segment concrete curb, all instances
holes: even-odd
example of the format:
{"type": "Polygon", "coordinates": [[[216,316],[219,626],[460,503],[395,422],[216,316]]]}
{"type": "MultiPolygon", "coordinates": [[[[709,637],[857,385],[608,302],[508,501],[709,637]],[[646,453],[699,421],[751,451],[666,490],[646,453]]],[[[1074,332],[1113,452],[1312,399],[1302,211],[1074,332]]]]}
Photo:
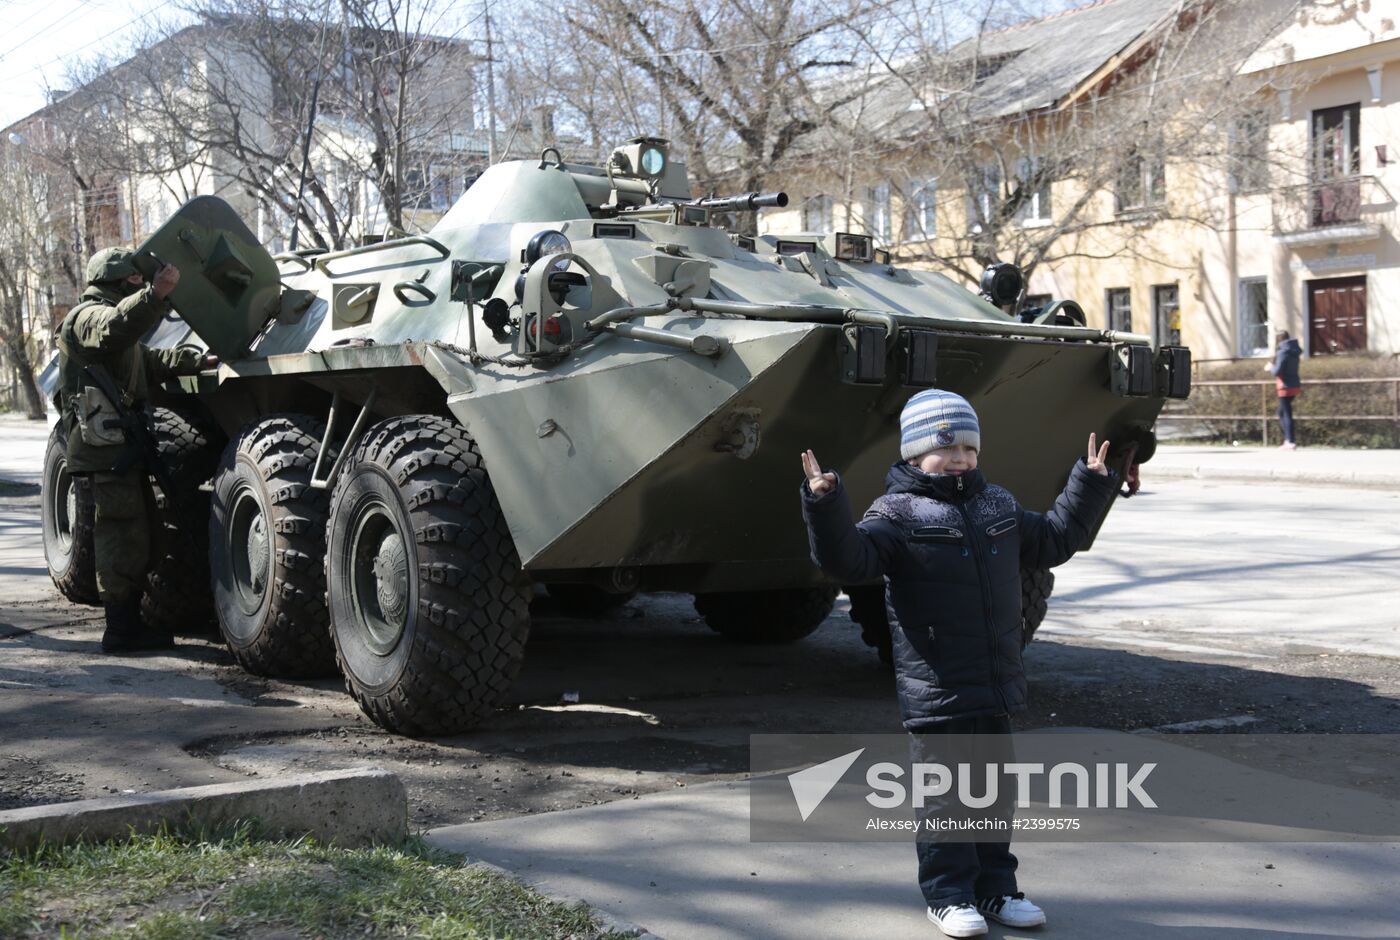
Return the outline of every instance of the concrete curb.
{"type": "Polygon", "coordinates": [[[1400,489],[1400,478],[1392,474],[1371,474],[1342,469],[1326,473],[1294,469],[1230,469],[1204,465],[1159,466],[1150,462],[1143,466],[1143,474],[1149,484],[1151,480],[1198,480],[1229,482],[1258,482],[1369,488],[1400,489]]]}
{"type": "Polygon", "coordinates": [[[407,800],[404,785],[395,774],[376,768],[360,768],[275,779],[221,784],[0,811],[0,848],[21,851],[40,845],[83,840],[96,841],[155,831],[164,823],[173,827],[193,824],[210,828],[240,820],[256,819],[266,835],[307,836],[349,848],[377,842],[396,843],[407,837],[407,800]]]}

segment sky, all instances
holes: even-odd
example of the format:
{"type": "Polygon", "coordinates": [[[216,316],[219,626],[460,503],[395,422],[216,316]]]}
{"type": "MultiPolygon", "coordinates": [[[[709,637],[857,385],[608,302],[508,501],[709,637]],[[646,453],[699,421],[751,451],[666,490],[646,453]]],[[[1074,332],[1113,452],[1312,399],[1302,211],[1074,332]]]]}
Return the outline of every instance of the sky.
{"type": "Polygon", "coordinates": [[[48,89],[68,88],[67,69],[107,53],[124,52],[151,17],[164,21],[179,15],[177,0],[0,0],[0,74],[0,127],[4,127],[46,105],[48,89]]]}
{"type": "MultiPolygon", "coordinates": [[[[68,70],[108,54],[125,58],[144,29],[157,23],[181,23],[191,18],[180,10],[181,0],[0,0],[0,88],[0,127],[5,127],[47,104],[49,89],[69,89],[68,70]]],[[[1007,6],[1033,15],[1084,4],[1085,0],[1003,0],[1007,6]]],[[[462,6],[475,6],[477,0],[464,0],[462,6]]],[[[509,3],[496,0],[502,9],[509,9],[509,3]]]]}

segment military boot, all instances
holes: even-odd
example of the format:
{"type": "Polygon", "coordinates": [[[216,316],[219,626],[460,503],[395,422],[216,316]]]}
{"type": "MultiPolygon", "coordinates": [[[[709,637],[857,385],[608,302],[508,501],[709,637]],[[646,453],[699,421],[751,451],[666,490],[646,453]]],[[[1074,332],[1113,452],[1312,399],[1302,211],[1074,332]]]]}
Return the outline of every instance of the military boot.
{"type": "Polygon", "coordinates": [[[102,637],[101,646],[103,652],[116,654],[171,649],[175,645],[172,635],[148,626],[141,617],[139,597],[120,601],[104,601],[106,628],[102,637]]]}

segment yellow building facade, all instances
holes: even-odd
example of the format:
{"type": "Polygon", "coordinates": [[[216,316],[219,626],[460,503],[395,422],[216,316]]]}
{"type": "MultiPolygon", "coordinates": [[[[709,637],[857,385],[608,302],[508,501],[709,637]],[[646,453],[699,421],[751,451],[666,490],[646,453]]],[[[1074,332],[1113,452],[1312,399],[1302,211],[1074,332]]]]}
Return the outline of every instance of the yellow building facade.
{"type": "MultiPolygon", "coordinates": [[[[1252,90],[1252,99],[1233,111],[1239,126],[1202,128],[1221,140],[1219,161],[1166,159],[1146,174],[1131,201],[1109,186],[1091,194],[1079,231],[1064,235],[1055,259],[1037,265],[1027,284],[1028,300],[1069,298],[1080,302],[1091,325],[1152,335],[1156,342],[1190,345],[1196,362],[1270,356],[1275,329],[1297,336],[1310,356],[1356,353],[1400,354],[1400,224],[1395,197],[1400,194],[1400,5],[1322,0],[1295,9],[1292,0],[1256,0],[1231,10],[1229,15],[1269,17],[1283,26],[1238,64],[1240,88],[1252,90]]],[[[799,181],[791,209],[764,214],[760,232],[777,234],[832,228],[870,233],[904,262],[946,271],[975,289],[970,279],[936,258],[955,258],[966,243],[971,199],[965,190],[922,183],[907,167],[919,165],[901,152],[898,170],[875,166],[872,179],[837,196],[823,195],[820,180],[799,181]],[[934,236],[925,240],[919,218],[929,210],[934,236]]],[[[1058,207],[1074,205],[1086,194],[1084,182],[1056,179],[1015,224],[1031,229],[1053,227],[1058,207]]],[[[1024,115],[1050,135],[1064,111],[1024,115]]],[[[1105,77],[1093,71],[1069,99],[1105,77]]],[[[1016,154],[1004,154],[1003,165],[1015,165],[1016,154]]],[[[1151,42],[1149,30],[1136,41],[1151,42]]]]}

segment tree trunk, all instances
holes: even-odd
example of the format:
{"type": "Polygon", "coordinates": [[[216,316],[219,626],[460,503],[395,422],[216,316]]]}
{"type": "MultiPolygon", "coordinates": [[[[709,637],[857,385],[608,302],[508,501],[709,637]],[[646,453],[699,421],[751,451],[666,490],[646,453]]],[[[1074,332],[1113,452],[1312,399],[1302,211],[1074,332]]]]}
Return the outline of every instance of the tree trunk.
{"type": "MultiPolygon", "coordinates": [[[[35,381],[33,369],[26,347],[22,339],[18,342],[7,341],[6,346],[25,397],[27,417],[33,420],[44,420],[46,411],[44,401],[35,381]]],[[[14,405],[20,405],[17,400],[14,405]]]]}

